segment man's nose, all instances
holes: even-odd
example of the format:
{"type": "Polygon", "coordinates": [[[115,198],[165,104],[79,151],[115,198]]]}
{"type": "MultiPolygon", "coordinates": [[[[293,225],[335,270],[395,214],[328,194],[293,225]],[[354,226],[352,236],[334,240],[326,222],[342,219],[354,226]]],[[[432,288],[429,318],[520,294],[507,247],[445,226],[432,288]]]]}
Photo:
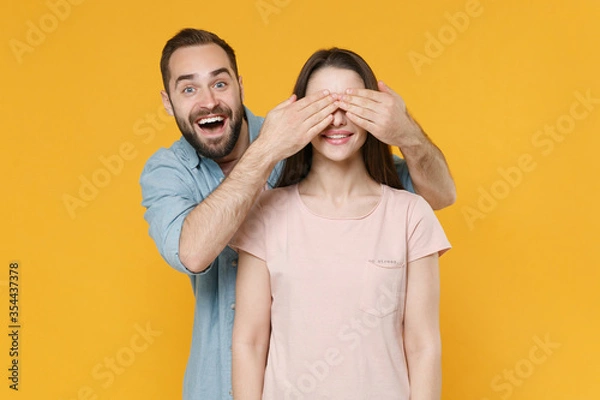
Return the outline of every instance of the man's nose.
{"type": "Polygon", "coordinates": [[[198,102],[199,104],[202,108],[206,108],[211,110],[217,105],[218,101],[215,97],[214,93],[209,89],[201,91],[201,92],[198,98],[198,102]]]}

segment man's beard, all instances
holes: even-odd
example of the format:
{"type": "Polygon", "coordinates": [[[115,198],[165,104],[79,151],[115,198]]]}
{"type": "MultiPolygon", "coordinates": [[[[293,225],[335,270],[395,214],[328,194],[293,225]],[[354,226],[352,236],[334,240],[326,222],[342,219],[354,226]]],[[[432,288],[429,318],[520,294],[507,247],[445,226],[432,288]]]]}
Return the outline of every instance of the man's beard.
{"type": "Polygon", "coordinates": [[[230,154],[233,150],[239,138],[244,117],[243,107],[240,107],[234,115],[230,108],[217,105],[213,110],[202,110],[196,113],[191,114],[187,120],[185,118],[175,114],[176,122],[183,136],[196,150],[199,155],[215,160],[222,158],[230,154]],[[216,114],[225,115],[229,123],[229,132],[227,132],[216,142],[211,143],[203,141],[199,134],[196,133],[193,127],[198,119],[211,114],[216,114]]]}

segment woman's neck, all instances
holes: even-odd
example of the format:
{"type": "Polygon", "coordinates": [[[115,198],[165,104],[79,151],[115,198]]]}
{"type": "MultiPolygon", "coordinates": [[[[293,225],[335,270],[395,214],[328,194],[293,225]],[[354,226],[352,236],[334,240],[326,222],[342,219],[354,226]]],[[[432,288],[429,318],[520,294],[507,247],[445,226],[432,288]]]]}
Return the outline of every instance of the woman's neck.
{"type": "Polygon", "coordinates": [[[331,217],[357,217],[365,215],[375,207],[381,198],[381,185],[373,180],[367,172],[361,154],[357,157],[341,162],[333,161],[314,155],[311,169],[307,177],[299,183],[298,190],[305,205],[312,211],[320,215],[331,217]]]}

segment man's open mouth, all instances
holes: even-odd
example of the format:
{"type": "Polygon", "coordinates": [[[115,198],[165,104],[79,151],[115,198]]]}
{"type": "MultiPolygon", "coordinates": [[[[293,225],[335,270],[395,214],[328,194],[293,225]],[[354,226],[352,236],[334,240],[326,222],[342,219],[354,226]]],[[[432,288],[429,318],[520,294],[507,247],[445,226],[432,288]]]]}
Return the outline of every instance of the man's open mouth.
{"type": "Polygon", "coordinates": [[[225,117],[218,115],[216,116],[212,116],[200,118],[196,120],[197,125],[203,130],[210,132],[220,130],[223,126],[225,121],[225,117]]]}

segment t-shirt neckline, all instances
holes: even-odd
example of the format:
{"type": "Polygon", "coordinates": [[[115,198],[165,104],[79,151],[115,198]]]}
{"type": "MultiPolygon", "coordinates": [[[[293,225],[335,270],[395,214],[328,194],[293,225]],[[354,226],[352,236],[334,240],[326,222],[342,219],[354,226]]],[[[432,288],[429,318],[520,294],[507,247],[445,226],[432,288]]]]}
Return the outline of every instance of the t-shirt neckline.
{"type": "Polygon", "coordinates": [[[373,214],[379,209],[385,198],[387,198],[388,191],[385,184],[380,184],[381,191],[381,195],[378,201],[371,210],[362,215],[353,217],[334,217],[322,215],[315,212],[310,209],[303,201],[299,192],[299,185],[295,183],[293,190],[294,196],[300,207],[304,212],[321,219],[336,221],[342,221],[363,220],[367,218],[373,214]]]}

